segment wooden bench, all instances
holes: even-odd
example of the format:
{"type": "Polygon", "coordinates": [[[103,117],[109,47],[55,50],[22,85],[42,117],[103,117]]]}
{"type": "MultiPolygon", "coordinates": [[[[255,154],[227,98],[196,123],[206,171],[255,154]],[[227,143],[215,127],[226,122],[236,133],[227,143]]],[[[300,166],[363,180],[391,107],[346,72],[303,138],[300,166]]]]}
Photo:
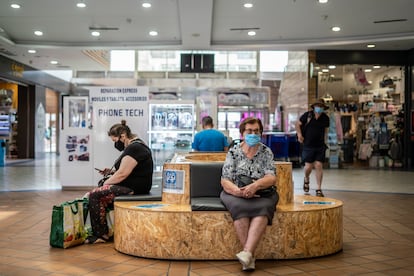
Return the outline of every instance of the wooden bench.
{"type": "MultiPolygon", "coordinates": [[[[150,258],[165,259],[194,260],[199,259],[208,260],[229,260],[236,259],[235,254],[242,249],[236,235],[230,214],[221,203],[217,195],[221,190],[220,181],[222,161],[211,161],[204,155],[202,160],[195,159],[196,154],[191,154],[191,160],[186,159],[186,155],[178,155],[169,162],[164,165],[162,201],[115,201],[115,228],[114,243],[116,250],[131,255],[150,258]],[[176,172],[178,177],[182,177],[182,185],[171,189],[165,175],[172,172],[176,172]],[[202,183],[198,182],[200,176],[202,183]]],[[[342,250],[342,202],[338,200],[329,198],[318,198],[313,196],[293,195],[292,166],[290,162],[276,162],[278,194],[280,198],[272,225],[267,227],[265,234],[256,251],[256,259],[289,259],[318,257],[334,253],[342,250]],[[321,202],[325,204],[304,204],[305,201],[310,202],[321,202]]]]}

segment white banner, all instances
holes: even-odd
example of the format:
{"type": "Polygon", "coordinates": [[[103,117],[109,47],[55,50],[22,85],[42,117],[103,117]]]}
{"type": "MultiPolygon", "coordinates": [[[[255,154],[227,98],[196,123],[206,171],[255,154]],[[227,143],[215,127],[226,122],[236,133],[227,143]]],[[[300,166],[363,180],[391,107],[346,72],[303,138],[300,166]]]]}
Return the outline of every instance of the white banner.
{"type": "MultiPolygon", "coordinates": [[[[148,144],[148,102],[149,98],[148,91],[148,87],[89,87],[90,102],[92,103],[92,127],[93,129],[94,167],[101,169],[112,166],[114,162],[121,153],[114,148],[114,144],[108,135],[108,131],[112,125],[119,123],[124,119],[131,130],[131,131],[148,144]]],[[[97,171],[94,175],[94,182],[97,183],[101,176],[97,171]]]]}

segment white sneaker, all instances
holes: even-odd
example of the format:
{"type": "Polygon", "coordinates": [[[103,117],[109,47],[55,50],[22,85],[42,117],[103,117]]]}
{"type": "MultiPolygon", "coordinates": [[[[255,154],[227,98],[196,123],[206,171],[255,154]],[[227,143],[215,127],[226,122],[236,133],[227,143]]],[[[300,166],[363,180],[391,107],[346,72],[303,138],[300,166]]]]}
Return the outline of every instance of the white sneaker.
{"type": "Polygon", "coordinates": [[[237,252],[236,256],[241,264],[244,266],[242,267],[248,267],[250,264],[252,260],[252,254],[250,252],[244,251],[242,251],[238,253],[237,252]]]}
{"type": "Polygon", "coordinates": [[[245,271],[251,271],[255,270],[255,258],[252,258],[250,264],[248,266],[244,266],[243,264],[242,270],[245,271]]]}

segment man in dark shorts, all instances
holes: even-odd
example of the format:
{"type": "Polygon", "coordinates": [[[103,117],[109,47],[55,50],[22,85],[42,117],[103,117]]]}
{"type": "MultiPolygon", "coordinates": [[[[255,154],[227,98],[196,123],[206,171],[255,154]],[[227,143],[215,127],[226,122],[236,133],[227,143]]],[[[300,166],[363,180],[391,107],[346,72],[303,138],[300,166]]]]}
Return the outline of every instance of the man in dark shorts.
{"type": "Polygon", "coordinates": [[[310,180],[309,178],[313,168],[315,168],[315,176],[317,185],[316,194],[318,196],[323,197],[324,195],[321,188],[323,176],[323,164],[325,160],[325,152],[327,148],[325,142],[327,137],[329,125],[329,117],[323,112],[328,109],[323,100],[319,100],[311,105],[312,110],[308,111],[301,115],[296,124],[296,129],[299,142],[303,144],[302,156],[302,160],[305,164],[304,171],[304,181],[303,188],[305,193],[309,193],[310,180]]]}

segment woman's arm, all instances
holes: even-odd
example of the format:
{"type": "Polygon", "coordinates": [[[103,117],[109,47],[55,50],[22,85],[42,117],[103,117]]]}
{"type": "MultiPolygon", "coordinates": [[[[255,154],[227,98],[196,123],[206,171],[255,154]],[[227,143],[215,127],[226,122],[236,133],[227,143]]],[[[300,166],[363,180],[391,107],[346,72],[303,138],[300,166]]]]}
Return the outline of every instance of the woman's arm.
{"type": "Polygon", "coordinates": [[[276,184],[276,176],[275,176],[271,174],[268,174],[263,177],[255,181],[251,184],[245,186],[245,187],[241,188],[241,190],[245,190],[243,191],[250,194],[254,194],[259,190],[268,188],[276,184]]]}
{"type": "Polygon", "coordinates": [[[105,181],[104,185],[114,185],[119,183],[126,179],[137,165],[138,163],[135,159],[130,156],[126,155],[121,160],[120,166],[118,170],[108,179],[105,181]]]}
{"type": "Polygon", "coordinates": [[[230,180],[225,178],[222,178],[221,180],[221,184],[223,188],[223,190],[227,193],[237,197],[243,197],[244,195],[242,190],[230,180]]]}

